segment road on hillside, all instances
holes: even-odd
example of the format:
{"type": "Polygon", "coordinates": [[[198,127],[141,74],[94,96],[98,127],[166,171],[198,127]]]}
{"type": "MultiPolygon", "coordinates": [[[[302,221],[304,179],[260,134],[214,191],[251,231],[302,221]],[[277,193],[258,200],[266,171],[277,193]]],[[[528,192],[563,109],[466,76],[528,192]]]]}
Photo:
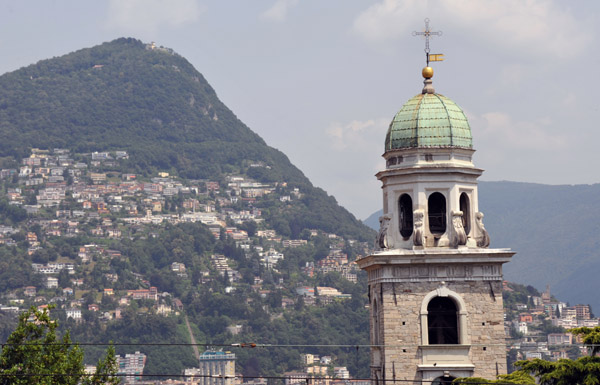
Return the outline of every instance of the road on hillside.
{"type": "Polygon", "coordinates": [[[198,362],[200,354],[199,353],[198,346],[196,345],[196,341],[189,322],[187,315],[184,316],[188,332],[190,336],[192,347],[194,351],[195,356],[198,362]]]}

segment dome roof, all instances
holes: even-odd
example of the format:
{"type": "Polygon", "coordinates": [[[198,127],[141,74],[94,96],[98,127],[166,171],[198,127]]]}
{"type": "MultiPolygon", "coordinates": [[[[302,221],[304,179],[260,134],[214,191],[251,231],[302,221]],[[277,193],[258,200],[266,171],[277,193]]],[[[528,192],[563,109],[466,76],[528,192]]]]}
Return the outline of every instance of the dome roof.
{"type": "Polygon", "coordinates": [[[435,93],[429,93],[425,92],[415,96],[403,105],[390,124],[385,141],[385,151],[407,148],[426,147],[449,147],[472,148],[472,138],[469,124],[463,111],[450,99],[435,93]]]}

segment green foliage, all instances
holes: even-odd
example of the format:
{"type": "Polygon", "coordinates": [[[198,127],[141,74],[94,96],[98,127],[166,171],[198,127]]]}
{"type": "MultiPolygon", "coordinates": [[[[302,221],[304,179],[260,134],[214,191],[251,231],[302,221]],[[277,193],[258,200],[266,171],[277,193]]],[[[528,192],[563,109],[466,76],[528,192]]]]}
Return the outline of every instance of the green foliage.
{"type": "Polygon", "coordinates": [[[540,385],[597,385],[600,380],[600,357],[592,357],[587,356],[574,360],[562,359],[555,362],[546,361],[538,359],[530,361],[518,361],[515,366],[520,367],[520,371],[526,373],[532,373],[538,380],[540,385]]]}
{"type": "MultiPolygon", "coordinates": [[[[157,343],[185,343],[189,342],[186,335],[181,331],[180,325],[183,319],[176,317],[168,317],[152,314],[136,314],[134,310],[130,308],[122,312],[123,318],[107,324],[105,328],[100,326],[99,320],[95,319],[86,324],[80,324],[72,326],[72,333],[74,341],[83,341],[102,344],[108,341],[118,341],[122,343],[133,344],[126,346],[117,346],[116,353],[121,355],[135,351],[140,351],[147,355],[147,364],[144,370],[145,374],[159,375],[166,373],[180,373],[186,368],[194,367],[197,363],[194,358],[194,354],[191,347],[185,346],[146,345],[142,346],[135,344],[157,343]]],[[[102,352],[95,346],[85,346],[86,356],[93,358],[101,356],[102,352]]]]}
{"type": "Polygon", "coordinates": [[[530,375],[526,373],[522,372],[516,372],[506,375],[499,375],[497,380],[487,380],[482,378],[472,377],[468,377],[458,378],[453,380],[452,384],[484,384],[488,383],[493,384],[536,384],[534,378],[530,375]]]}
{"type": "Polygon", "coordinates": [[[15,249],[0,248],[0,292],[21,288],[28,285],[33,282],[39,282],[42,280],[34,278],[36,277],[29,262],[21,256],[19,250],[15,249]]]}
{"type": "Polygon", "coordinates": [[[363,241],[373,241],[375,233],[371,231],[346,210],[338,210],[339,206],[334,197],[328,195],[322,189],[304,185],[306,192],[300,200],[291,205],[284,205],[273,202],[257,202],[256,207],[264,208],[263,215],[266,222],[281,235],[296,239],[300,238],[304,235],[303,231],[307,229],[318,229],[363,241]]]}
{"type": "Polygon", "coordinates": [[[99,362],[98,368],[95,374],[89,378],[84,374],[83,357],[83,352],[77,345],[72,343],[68,332],[60,339],[57,334],[58,323],[50,318],[49,314],[46,310],[40,311],[32,307],[29,311],[22,313],[19,317],[19,322],[16,328],[9,337],[0,354],[0,384],[66,384],[73,385],[81,383],[86,384],[118,384],[120,380],[116,376],[117,367],[114,355],[114,349],[108,349],[107,356],[99,362]]]}
{"type": "Polygon", "coordinates": [[[15,330],[10,336],[0,355],[0,368],[2,372],[2,384],[77,384],[83,373],[83,353],[77,346],[72,344],[68,333],[60,340],[56,333],[57,323],[51,320],[47,311],[41,311],[31,308],[30,310],[21,314],[19,318],[19,324],[15,330]]]}
{"type": "Polygon", "coordinates": [[[504,383],[525,384],[536,384],[535,380],[530,374],[518,371],[505,375],[499,375],[497,383],[504,383]]]}
{"type": "Polygon", "coordinates": [[[5,198],[0,201],[0,222],[4,224],[17,224],[27,219],[27,215],[26,211],[22,208],[18,206],[9,204],[5,198]]]}
{"type": "Polygon", "coordinates": [[[600,352],[600,326],[597,326],[593,328],[584,327],[569,329],[568,331],[574,335],[578,335],[583,337],[583,343],[588,346],[589,353],[593,356],[600,352]]]}
{"type": "MultiPolygon", "coordinates": [[[[243,341],[271,344],[312,345],[369,345],[369,324],[368,311],[364,306],[367,302],[364,282],[358,285],[343,280],[349,285],[342,288],[353,295],[352,299],[336,302],[323,307],[298,306],[295,310],[281,310],[281,297],[285,291],[273,290],[263,299],[253,293],[245,293],[238,291],[232,295],[214,293],[210,295],[207,288],[201,288],[199,295],[183,302],[191,301],[186,307],[190,321],[197,325],[202,334],[197,340],[203,340],[207,343],[225,344],[243,341]],[[237,324],[243,325],[242,333],[233,337],[226,331],[226,327],[237,324]]],[[[333,356],[340,365],[347,366],[352,375],[361,378],[369,377],[369,349],[361,348],[332,346],[317,348],[292,348],[244,349],[236,350],[237,364],[245,375],[279,375],[285,371],[301,369],[301,353],[309,353],[333,356]]],[[[334,285],[345,285],[332,274],[329,278],[334,285]]]]}
{"type": "Polygon", "coordinates": [[[107,350],[105,358],[98,361],[95,372],[92,376],[87,378],[83,382],[84,385],[103,385],[107,384],[112,385],[116,385],[121,383],[120,378],[114,375],[118,372],[118,364],[115,351],[114,346],[110,345],[107,350]]]}
{"type": "Polygon", "coordinates": [[[517,303],[526,304],[528,303],[528,298],[531,296],[540,296],[540,294],[534,287],[530,286],[523,285],[510,282],[509,287],[514,291],[503,291],[503,299],[505,306],[512,310],[517,303]]]}
{"type": "MultiPolygon", "coordinates": [[[[156,236],[149,239],[137,239],[132,242],[125,239],[119,248],[129,258],[130,264],[121,266],[120,270],[127,270],[131,269],[135,272],[144,273],[150,273],[155,269],[167,268],[173,262],[180,262],[192,267],[197,261],[196,257],[212,251],[215,243],[214,238],[206,226],[199,223],[186,223],[175,225],[168,225],[157,230],[156,236]]],[[[164,291],[170,291],[161,287],[157,287],[164,291]]]]}

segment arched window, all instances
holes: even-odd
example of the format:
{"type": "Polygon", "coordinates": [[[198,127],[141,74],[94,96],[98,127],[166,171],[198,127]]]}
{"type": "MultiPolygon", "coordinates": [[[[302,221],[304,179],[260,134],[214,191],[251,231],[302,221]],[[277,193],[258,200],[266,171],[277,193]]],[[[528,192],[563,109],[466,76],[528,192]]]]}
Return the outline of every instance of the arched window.
{"type": "Polygon", "coordinates": [[[399,199],[399,221],[400,233],[402,237],[406,240],[412,235],[413,231],[413,217],[412,198],[407,194],[402,194],[399,199]]]}
{"type": "Polygon", "coordinates": [[[440,235],[446,232],[446,200],[443,194],[438,192],[434,192],[429,196],[428,203],[428,212],[429,228],[431,233],[440,235]]]}
{"type": "Polygon", "coordinates": [[[427,307],[428,317],[428,334],[429,344],[459,344],[458,318],[457,309],[456,305],[452,299],[448,297],[434,297],[429,303],[427,307]]]}
{"type": "Polygon", "coordinates": [[[466,234],[468,235],[470,232],[471,221],[470,216],[470,203],[469,198],[467,194],[463,192],[462,194],[461,192],[459,203],[460,211],[462,211],[462,223],[466,234]]]}

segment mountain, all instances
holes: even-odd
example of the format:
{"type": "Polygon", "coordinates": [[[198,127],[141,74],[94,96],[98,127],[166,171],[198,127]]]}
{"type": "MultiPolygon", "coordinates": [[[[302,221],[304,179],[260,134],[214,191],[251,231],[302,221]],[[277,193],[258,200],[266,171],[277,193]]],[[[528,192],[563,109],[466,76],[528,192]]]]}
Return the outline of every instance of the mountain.
{"type": "MultiPolygon", "coordinates": [[[[597,279],[600,275],[600,206],[600,184],[588,185],[547,185],[504,181],[502,182],[479,182],[479,195],[480,209],[485,215],[485,225],[491,236],[491,247],[508,247],[518,252],[504,268],[505,278],[511,281],[532,285],[540,289],[545,289],[546,285],[550,285],[552,293],[562,300],[569,301],[572,305],[578,303],[591,304],[593,309],[600,309],[600,299],[597,294],[598,288],[597,279]]],[[[380,211],[371,215],[363,222],[377,230],[380,211]]]]}
{"type": "Polygon", "coordinates": [[[12,305],[0,312],[0,341],[5,341],[15,324],[16,313],[33,306],[52,303],[51,316],[59,320],[60,333],[70,330],[73,340],[85,344],[86,363],[96,362],[108,341],[122,343],[115,349],[120,355],[139,350],[147,355],[146,375],[176,374],[198,364],[191,347],[181,345],[194,340],[204,348],[227,346],[237,353],[236,368],[246,376],[257,375],[273,376],[302,368],[301,353],[312,353],[330,356],[356,376],[368,376],[368,350],[343,347],[316,347],[320,344],[368,345],[368,328],[366,276],[352,261],[368,252],[375,234],[322,190],[313,186],[282,152],[272,148],[246,126],[219,100],[214,90],[190,63],[169,49],[143,43],[134,39],[121,39],[48,60],[0,76],[0,303],[12,305]],[[232,347],[238,341],[295,345],[257,351],[232,347]],[[315,295],[315,287],[335,289],[315,295]]]}
{"type": "Polygon", "coordinates": [[[380,210],[375,212],[368,217],[364,220],[363,221],[364,224],[370,227],[375,230],[379,230],[380,225],[379,222],[379,217],[383,214],[383,210],[380,210]]]}
{"type": "Polygon", "coordinates": [[[19,160],[29,155],[31,148],[49,149],[64,148],[74,153],[125,150],[131,156],[124,169],[143,176],[155,175],[157,171],[167,171],[184,178],[202,178],[223,181],[223,175],[239,172],[261,182],[287,183],[291,188],[299,188],[303,195],[302,204],[286,213],[290,236],[298,237],[302,230],[314,228],[360,240],[372,240],[373,233],[321,189],[315,188],[299,169],[295,167],[283,153],[266,145],[264,140],[242,123],[218,98],[214,90],[197,70],[184,58],[169,49],[148,44],[129,38],[121,38],[113,41],[40,62],[0,76],[0,156],[5,160],[0,165],[7,167],[12,165],[10,159],[19,160]],[[263,167],[250,167],[257,164],[263,167]]]}

